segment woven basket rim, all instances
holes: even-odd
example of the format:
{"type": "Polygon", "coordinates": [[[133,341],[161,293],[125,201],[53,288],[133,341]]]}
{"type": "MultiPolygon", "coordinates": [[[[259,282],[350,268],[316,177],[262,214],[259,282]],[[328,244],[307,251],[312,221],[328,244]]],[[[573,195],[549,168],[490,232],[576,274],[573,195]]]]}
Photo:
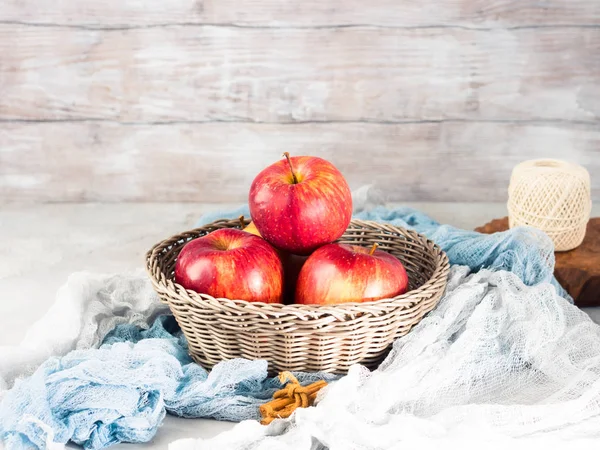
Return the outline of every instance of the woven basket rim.
{"type": "Polygon", "coordinates": [[[146,269],[155,287],[161,290],[166,290],[177,293],[177,297],[184,299],[195,304],[201,303],[205,308],[210,303],[215,307],[234,308],[246,308],[251,307],[253,311],[259,314],[258,310],[262,310],[265,315],[302,315],[321,316],[328,315],[337,316],[363,312],[365,305],[375,308],[379,306],[386,307],[392,304],[404,303],[408,306],[419,301],[410,300],[417,293],[432,289],[434,285],[446,283],[449,266],[448,258],[444,251],[435,243],[423,235],[412,230],[388,224],[357,219],[351,221],[351,225],[379,228],[383,231],[394,231],[414,239],[431,247],[434,252],[436,266],[430,278],[422,285],[399,296],[366,302],[352,302],[328,305],[318,305],[290,304],[255,302],[237,299],[217,298],[186,289],[167,276],[156,262],[162,250],[182,240],[188,240],[190,234],[206,233],[209,228],[227,223],[240,224],[238,219],[220,219],[185,232],[179,233],[156,244],[146,253],[146,269]]]}

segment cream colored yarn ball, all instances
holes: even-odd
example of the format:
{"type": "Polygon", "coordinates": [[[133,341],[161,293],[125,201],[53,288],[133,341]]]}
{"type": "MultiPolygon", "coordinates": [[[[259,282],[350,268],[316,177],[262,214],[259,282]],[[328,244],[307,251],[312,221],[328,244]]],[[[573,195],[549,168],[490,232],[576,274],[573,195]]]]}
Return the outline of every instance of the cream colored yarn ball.
{"type": "Polygon", "coordinates": [[[541,159],[526,161],[519,164],[513,170],[510,182],[508,206],[510,228],[525,225],[532,226],[545,232],[553,240],[556,251],[564,251],[573,249],[580,245],[584,238],[591,211],[591,200],[590,177],[586,169],[579,165],[559,160],[541,159]]]}

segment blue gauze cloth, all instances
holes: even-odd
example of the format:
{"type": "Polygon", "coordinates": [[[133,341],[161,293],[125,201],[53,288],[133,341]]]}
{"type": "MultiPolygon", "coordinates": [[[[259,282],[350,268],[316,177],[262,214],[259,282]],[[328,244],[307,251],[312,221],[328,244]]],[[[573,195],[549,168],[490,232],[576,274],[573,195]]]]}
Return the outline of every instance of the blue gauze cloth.
{"type": "MultiPolygon", "coordinates": [[[[108,335],[99,349],[73,351],[61,358],[50,358],[29,378],[17,383],[7,394],[0,405],[0,435],[8,449],[45,449],[46,434],[34,418],[50,426],[54,433],[54,441],[64,443],[70,440],[88,449],[100,449],[121,442],[147,442],[154,436],[167,412],[183,417],[194,418],[202,417],[231,421],[259,418],[258,406],[268,401],[281,386],[277,378],[267,378],[267,362],[236,359],[217,364],[210,373],[192,361],[188,354],[186,341],[172,316],[160,316],[147,331],[128,325],[119,325],[108,335]]],[[[301,383],[311,383],[320,379],[331,380],[337,378],[331,375],[294,373],[301,383]]]]}
{"type": "MultiPolygon", "coordinates": [[[[55,442],[65,443],[70,440],[89,449],[99,449],[121,442],[147,442],[153,437],[167,412],[184,417],[201,417],[235,421],[258,418],[258,406],[266,401],[281,385],[277,379],[267,377],[267,361],[230,360],[216,365],[210,373],[192,361],[187,352],[187,344],[171,315],[157,319],[148,331],[131,325],[120,325],[109,334],[100,348],[74,351],[61,358],[50,358],[30,377],[19,382],[6,394],[0,406],[0,437],[8,449],[45,449],[47,432],[40,422],[52,428],[55,442]]],[[[542,233],[530,228],[519,228],[491,235],[485,235],[440,224],[418,211],[408,208],[389,210],[382,207],[356,215],[361,219],[385,222],[415,230],[428,236],[446,251],[452,264],[468,265],[474,271],[484,268],[515,272],[528,286],[547,281],[553,283],[562,295],[566,294],[553,277],[554,256],[551,240],[542,233]]],[[[247,206],[234,211],[218,212],[203,216],[198,225],[206,224],[218,218],[235,218],[242,214],[249,216],[247,206]]],[[[335,378],[322,374],[296,374],[302,383],[335,378]]]]}

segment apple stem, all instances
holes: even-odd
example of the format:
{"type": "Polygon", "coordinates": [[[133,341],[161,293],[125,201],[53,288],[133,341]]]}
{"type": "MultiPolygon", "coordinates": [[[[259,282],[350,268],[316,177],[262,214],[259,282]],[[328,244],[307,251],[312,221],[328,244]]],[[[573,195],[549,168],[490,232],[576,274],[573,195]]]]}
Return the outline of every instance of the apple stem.
{"type": "Polygon", "coordinates": [[[376,250],[377,249],[379,245],[378,243],[374,243],[369,253],[369,255],[373,255],[376,250]]]}
{"type": "Polygon", "coordinates": [[[245,227],[244,215],[242,215],[240,216],[239,217],[240,224],[241,226],[242,231],[245,227]]]}
{"type": "Polygon", "coordinates": [[[289,153],[284,151],[283,156],[286,158],[290,168],[291,174],[292,172],[293,182],[294,184],[298,184],[298,180],[295,173],[294,172],[290,157],[289,153]]]}

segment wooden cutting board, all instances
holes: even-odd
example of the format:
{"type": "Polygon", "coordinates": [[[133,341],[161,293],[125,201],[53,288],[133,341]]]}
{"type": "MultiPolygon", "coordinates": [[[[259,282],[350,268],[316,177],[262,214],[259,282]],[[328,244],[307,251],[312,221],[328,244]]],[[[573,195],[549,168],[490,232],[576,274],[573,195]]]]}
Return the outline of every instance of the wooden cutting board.
{"type": "MultiPolygon", "coordinates": [[[[590,219],[584,241],[578,248],[565,252],[556,252],[555,276],[559,282],[575,300],[575,304],[581,307],[594,306],[600,306],[600,217],[590,219]]],[[[508,230],[508,217],[496,219],[476,229],[476,231],[487,234],[508,230]]]]}

